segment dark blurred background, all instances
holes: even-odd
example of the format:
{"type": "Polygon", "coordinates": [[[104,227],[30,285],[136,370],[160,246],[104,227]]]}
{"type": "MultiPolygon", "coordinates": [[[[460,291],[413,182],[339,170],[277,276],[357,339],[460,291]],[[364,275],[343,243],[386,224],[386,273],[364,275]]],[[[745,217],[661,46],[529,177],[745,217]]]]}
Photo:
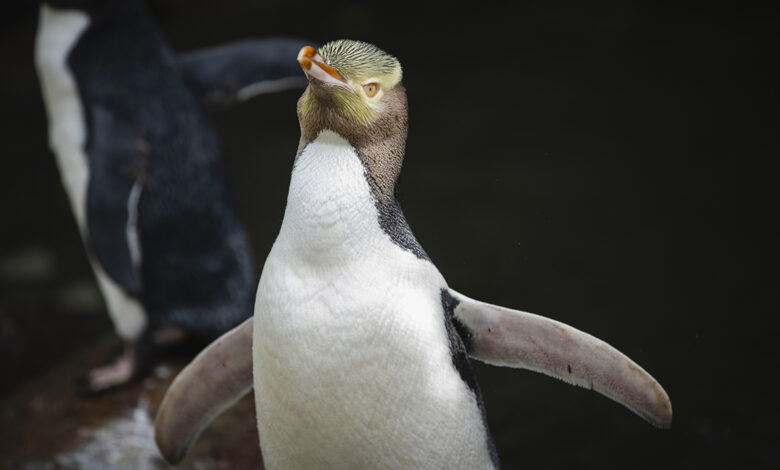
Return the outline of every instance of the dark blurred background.
{"type": "MultiPolygon", "coordinates": [[[[672,398],[675,416],[671,431],[656,430],[622,407],[598,395],[530,372],[476,365],[492,429],[505,467],[752,468],[780,466],[780,416],[778,391],[776,244],[773,159],[777,157],[777,79],[769,73],[778,60],[776,11],[742,2],[725,6],[708,3],[667,6],[635,2],[518,2],[512,5],[483,1],[457,7],[453,1],[404,3],[157,0],[150,7],[174,49],[182,51],[253,36],[294,35],[322,42],[339,38],[362,39],[376,44],[401,59],[410,105],[410,131],[400,199],[415,234],[452,287],[472,297],[549,316],[601,337],[634,359],[658,379],[672,398]]],[[[0,21],[0,276],[0,394],[10,394],[110,330],[47,141],[45,116],[32,59],[37,7],[19,2],[4,5],[0,21]]],[[[212,111],[240,192],[242,210],[260,267],[280,227],[298,134],[295,104],[300,90],[259,98],[234,109],[212,111]]]]}

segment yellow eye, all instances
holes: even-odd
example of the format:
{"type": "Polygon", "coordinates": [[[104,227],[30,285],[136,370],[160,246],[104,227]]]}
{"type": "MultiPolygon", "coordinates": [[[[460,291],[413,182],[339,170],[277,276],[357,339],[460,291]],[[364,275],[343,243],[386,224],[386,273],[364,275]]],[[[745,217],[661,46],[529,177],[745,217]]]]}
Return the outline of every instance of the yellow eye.
{"type": "Polygon", "coordinates": [[[379,84],[378,84],[374,82],[363,85],[363,89],[367,97],[371,98],[375,96],[379,89],[379,84]]]}

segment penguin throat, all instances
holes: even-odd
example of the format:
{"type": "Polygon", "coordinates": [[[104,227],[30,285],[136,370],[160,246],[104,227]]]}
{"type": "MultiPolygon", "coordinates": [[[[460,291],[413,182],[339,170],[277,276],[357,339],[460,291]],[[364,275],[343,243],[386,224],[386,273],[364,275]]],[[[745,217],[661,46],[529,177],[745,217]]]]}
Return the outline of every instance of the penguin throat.
{"type": "Polygon", "coordinates": [[[314,258],[337,259],[360,251],[359,247],[372,243],[372,233],[382,233],[398,246],[424,260],[430,259],[415,238],[395,197],[381,198],[377,196],[377,183],[372,181],[366,168],[366,156],[361,154],[343,137],[330,130],[323,130],[317,138],[304,148],[295,164],[282,231],[304,242],[298,245],[298,250],[313,253],[314,258]]]}
{"type": "Polygon", "coordinates": [[[397,180],[400,173],[404,157],[407,132],[407,112],[406,95],[401,84],[385,93],[385,108],[371,124],[359,124],[346,118],[334,110],[331,102],[320,97],[312,91],[310,86],[299,101],[298,111],[301,128],[301,140],[299,144],[298,155],[324,131],[331,131],[345,139],[356,151],[365,169],[366,177],[377,200],[386,205],[395,200],[395,189],[397,180]]]}
{"type": "Polygon", "coordinates": [[[339,87],[334,87],[320,84],[309,87],[309,92],[302,104],[302,109],[305,113],[310,106],[319,106],[322,110],[336,115],[343,119],[353,123],[357,126],[368,126],[374,123],[380,115],[380,112],[364,103],[360,98],[351,92],[339,87]]]}

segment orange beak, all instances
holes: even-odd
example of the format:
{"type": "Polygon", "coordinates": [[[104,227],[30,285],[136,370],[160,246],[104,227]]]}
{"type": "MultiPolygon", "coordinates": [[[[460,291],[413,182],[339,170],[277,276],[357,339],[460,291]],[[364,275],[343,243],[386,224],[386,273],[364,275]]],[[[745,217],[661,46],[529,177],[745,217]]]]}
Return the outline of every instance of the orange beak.
{"type": "Polygon", "coordinates": [[[317,51],[312,46],[304,46],[299,52],[297,59],[299,63],[309,80],[314,79],[327,86],[336,86],[344,88],[355,94],[355,91],[345,78],[339,71],[327,64],[317,51]]]}

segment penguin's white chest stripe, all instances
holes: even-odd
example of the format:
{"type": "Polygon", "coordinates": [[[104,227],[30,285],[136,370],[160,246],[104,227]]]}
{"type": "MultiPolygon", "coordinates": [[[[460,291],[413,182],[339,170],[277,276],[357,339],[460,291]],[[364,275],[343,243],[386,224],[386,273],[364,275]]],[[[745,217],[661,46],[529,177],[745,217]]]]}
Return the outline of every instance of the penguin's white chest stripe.
{"type": "MultiPolygon", "coordinates": [[[[49,119],[49,142],[58,164],[64,187],[69,198],[76,221],[83,238],[87,232],[86,217],[86,202],[89,173],[88,159],[84,149],[87,135],[86,120],[76,81],[67,64],[68,56],[90,24],[90,17],[79,10],[61,10],[42,4],[40,10],[39,24],[35,47],[35,64],[40,78],[44,102],[49,119]]],[[[145,312],[139,303],[128,295],[114,282],[107,275],[96,260],[90,256],[90,262],[118,334],[128,340],[137,339],[143,331],[147,323],[145,312]]],[[[127,238],[132,248],[137,241],[134,219],[128,221],[127,238]]],[[[135,207],[140,191],[134,191],[127,207],[135,207]]],[[[136,252],[140,261],[140,250],[136,244],[136,252]]]]}
{"type": "Polygon", "coordinates": [[[40,9],[40,21],[35,49],[35,62],[41,82],[44,101],[49,117],[49,142],[57,160],[64,186],[69,196],[76,220],[83,234],[85,227],[86,193],[89,173],[87,156],[84,151],[86,136],[86,127],[84,113],[75,80],[67,64],[68,55],[90,23],[90,18],[85,13],[75,10],[59,10],[43,4],[40,9]]]}
{"type": "Polygon", "coordinates": [[[253,355],[258,424],[266,466],[276,468],[422,468],[436,462],[444,468],[492,468],[484,425],[475,397],[453,366],[439,292],[447,284],[432,264],[395,244],[379,225],[375,204],[358,155],[345,140],[331,132],[324,132],[300,154],[293,172],[285,215],[280,234],[266,262],[257,294],[253,355]]]}

